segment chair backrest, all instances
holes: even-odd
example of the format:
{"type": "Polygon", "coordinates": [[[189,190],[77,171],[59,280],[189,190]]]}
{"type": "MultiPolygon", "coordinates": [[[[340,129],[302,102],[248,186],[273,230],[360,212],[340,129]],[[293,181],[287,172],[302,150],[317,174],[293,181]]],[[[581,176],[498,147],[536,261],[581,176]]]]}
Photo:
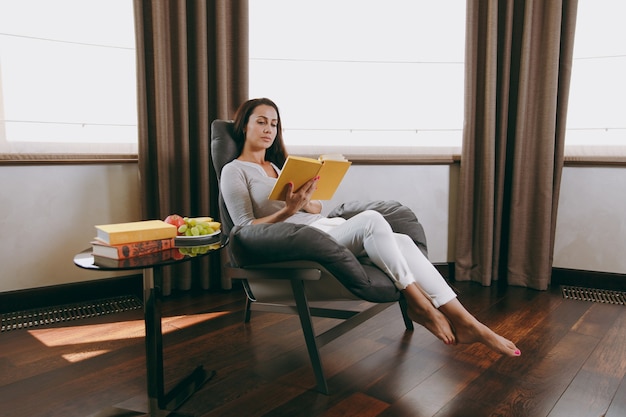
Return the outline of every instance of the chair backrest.
{"type": "MultiPolygon", "coordinates": [[[[233,137],[233,121],[223,120],[219,120],[212,121],[211,130],[211,156],[219,185],[221,177],[221,173],[224,166],[238,157],[238,152],[236,144],[233,137]]],[[[219,202],[220,220],[222,224],[222,232],[224,236],[228,236],[234,225],[226,207],[220,190],[219,197],[219,202]]]]}

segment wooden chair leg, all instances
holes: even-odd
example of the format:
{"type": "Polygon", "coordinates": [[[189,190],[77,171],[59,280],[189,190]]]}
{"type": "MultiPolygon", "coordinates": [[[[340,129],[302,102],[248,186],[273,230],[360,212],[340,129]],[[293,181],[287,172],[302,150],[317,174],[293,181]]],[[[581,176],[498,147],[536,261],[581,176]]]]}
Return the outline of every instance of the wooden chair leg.
{"type": "Polygon", "coordinates": [[[408,313],[407,311],[408,307],[407,301],[403,298],[399,299],[399,304],[406,329],[409,331],[413,331],[414,330],[414,326],[413,321],[409,318],[408,313]]]}
{"type": "Polygon", "coordinates": [[[252,303],[256,301],[253,294],[251,289],[247,280],[242,280],[242,284],[246,295],[246,303],[244,313],[244,323],[249,323],[251,318],[252,303]]]}
{"type": "Polygon", "coordinates": [[[244,313],[244,323],[249,323],[251,318],[251,308],[253,301],[249,299],[251,298],[246,297],[246,303],[244,313]]]}
{"type": "Polygon", "coordinates": [[[324,394],[329,395],[329,389],[325,378],[318,346],[307,299],[304,290],[304,285],[302,281],[298,280],[292,280],[291,282],[297,309],[304,335],[306,343],[317,384],[317,390],[324,394]]]}

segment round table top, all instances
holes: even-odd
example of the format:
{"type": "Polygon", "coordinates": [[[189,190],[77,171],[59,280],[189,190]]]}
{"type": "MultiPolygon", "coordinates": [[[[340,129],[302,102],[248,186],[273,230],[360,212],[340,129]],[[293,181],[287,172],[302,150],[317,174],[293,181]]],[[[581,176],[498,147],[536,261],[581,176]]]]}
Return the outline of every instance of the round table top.
{"type": "Polygon", "coordinates": [[[199,246],[182,246],[156,252],[152,254],[124,259],[119,260],[100,256],[93,256],[91,247],[75,255],[74,260],[75,265],[81,268],[93,270],[109,271],[126,270],[133,270],[157,267],[188,261],[202,257],[221,249],[227,244],[218,239],[216,242],[199,246]]]}

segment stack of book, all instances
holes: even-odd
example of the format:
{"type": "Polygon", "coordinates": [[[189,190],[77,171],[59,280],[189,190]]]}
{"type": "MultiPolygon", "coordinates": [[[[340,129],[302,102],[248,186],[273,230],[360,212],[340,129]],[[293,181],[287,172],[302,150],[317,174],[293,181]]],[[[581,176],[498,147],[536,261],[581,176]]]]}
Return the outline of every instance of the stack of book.
{"type": "Polygon", "coordinates": [[[100,225],[95,226],[97,232],[96,236],[92,242],[92,253],[94,258],[101,257],[112,259],[121,260],[148,255],[158,252],[173,248],[175,245],[175,239],[177,235],[177,227],[160,220],[148,220],[146,221],[100,225]]]}

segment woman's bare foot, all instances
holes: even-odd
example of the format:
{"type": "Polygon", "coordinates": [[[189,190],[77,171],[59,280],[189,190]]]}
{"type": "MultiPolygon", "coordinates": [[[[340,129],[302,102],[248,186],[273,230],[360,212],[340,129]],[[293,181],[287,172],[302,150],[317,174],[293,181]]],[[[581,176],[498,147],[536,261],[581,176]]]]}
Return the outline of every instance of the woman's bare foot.
{"type": "Polygon", "coordinates": [[[469,313],[465,309],[458,300],[454,299],[440,308],[443,313],[451,322],[455,332],[457,342],[463,344],[481,343],[493,350],[508,356],[515,357],[521,355],[521,351],[517,348],[513,342],[499,335],[482,323],[469,313]]]}
{"type": "Polygon", "coordinates": [[[438,338],[448,345],[452,344],[456,344],[456,336],[449,321],[444,314],[433,306],[432,302],[421,290],[417,285],[409,285],[404,291],[408,306],[408,315],[411,320],[423,326],[438,338]]]}
{"type": "Polygon", "coordinates": [[[450,324],[446,318],[441,312],[434,308],[432,312],[424,313],[426,312],[417,313],[413,308],[409,307],[407,312],[410,319],[424,327],[434,335],[448,345],[456,344],[456,338],[450,324]]]}
{"type": "Polygon", "coordinates": [[[520,356],[521,352],[515,345],[513,342],[499,335],[480,322],[476,321],[473,325],[465,326],[455,326],[457,341],[462,344],[481,343],[495,351],[510,356],[520,356]]]}

